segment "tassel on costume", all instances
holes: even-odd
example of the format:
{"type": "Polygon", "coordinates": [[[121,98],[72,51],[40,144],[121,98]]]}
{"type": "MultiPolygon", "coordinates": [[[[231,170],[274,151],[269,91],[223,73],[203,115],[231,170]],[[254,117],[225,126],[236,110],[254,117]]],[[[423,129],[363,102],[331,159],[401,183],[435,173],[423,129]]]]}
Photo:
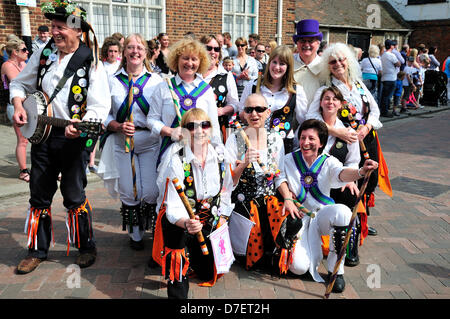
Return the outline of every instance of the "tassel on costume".
{"type": "Polygon", "coordinates": [[[37,235],[40,218],[46,218],[46,217],[50,218],[51,227],[52,241],[52,247],[54,247],[54,237],[52,219],[51,212],[51,208],[45,209],[39,209],[32,207],[30,207],[28,216],[27,217],[25,225],[25,232],[27,235],[27,244],[28,248],[37,250],[37,235]]]}
{"type": "Polygon", "coordinates": [[[189,261],[185,253],[185,249],[170,249],[165,246],[164,253],[162,260],[162,264],[164,265],[162,268],[162,274],[165,279],[168,279],[173,282],[175,280],[179,282],[182,282],[182,277],[186,276],[189,264],[189,261]]]}
{"type": "MultiPolygon", "coordinates": [[[[87,214],[88,224],[90,228],[91,224],[89,213],[89,211],[92,211],[92,208],[87,198],[82,206],[72,209],[68,210],[68,214],[66,217],[66,226],[68,230],[67,251],[67,257],[69,253],[71,243],[74,247],[80,248],[79,222],[79,216],[83,213],[87,214]]],[[[91,228],[89,230],[89,238],[92,239],[92,235],[93,233],[91,228]]]]}

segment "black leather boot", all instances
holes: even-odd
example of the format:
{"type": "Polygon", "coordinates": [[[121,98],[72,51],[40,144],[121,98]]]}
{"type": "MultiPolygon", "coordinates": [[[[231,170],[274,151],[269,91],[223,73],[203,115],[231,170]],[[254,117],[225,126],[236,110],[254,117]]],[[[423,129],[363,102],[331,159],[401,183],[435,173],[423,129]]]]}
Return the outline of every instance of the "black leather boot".
{"type": "Polygon", "coordinates": [[[356,224],[352,229],[352,232],[347,248],[345,260],[345,265],[351,267],[357,266],[360,262],[359,261],[358,250],[360,235],[361,229],[359,221],[357,219],[356,224]]]}

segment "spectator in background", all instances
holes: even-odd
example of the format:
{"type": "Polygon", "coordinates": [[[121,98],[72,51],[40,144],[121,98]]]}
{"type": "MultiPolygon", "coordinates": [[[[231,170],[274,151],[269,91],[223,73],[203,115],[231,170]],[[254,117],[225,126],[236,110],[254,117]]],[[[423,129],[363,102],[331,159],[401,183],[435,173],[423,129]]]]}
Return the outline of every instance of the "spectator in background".
{"type": "Polygon", "coordinates": [[[258,68],[256,60],[252,57],[247,55],[246,50],[248,44],[246,38],[239,37],[235,42],[236,46],[238,49],[238,55],[234,59],[234,69],[231,71],[237,75],[237,86],[239,97],[239,99],[244,89],[245,85],[253,80],[257,79],[258,75],[258,68]]]}
{"type": "Polygon", "coordinates": [[[42,47],[46,45],[50,39],[49,28],[45,25],[40,25],[37,30],[38,34],[32,43],[32,53],[36,52],[42,47]]]}
{"type": "Polygon", "coordinates": [[[395,84],[397,77],[397,68],[399,68],[401,64],[393,52],[392,52],[395,46],[394,42],[392,40],[386,39],[385,43],[385,47],[386,51],[384,53],[381,57],[382,67],[383,72],[381,80],[383,85],[381,96],[380,115],[386,117],[393,117],[393,114],[388,112],[392,97],[394,93],[395,88],[395,84]]]}
{"type": "Polygon", "coordinates": [[[447,98],[450,94],[449,94],[450,92],[450,56],[448,56],[444,62],[443,65],[443,71],[447,76],[447,98]]]}
{"type": "Polygon", "coordinates": [[[402,72],[407,63],[406,63],[408,59],[407,60],[409,53],[409,46],[408,44],[404,44],[402,47],[402,51],[401,49],[400,53],[405,61],[405,63],[401,65],[400,69],[402,72]]]}
{"type": "Polygon", "coordinates": [[[394,44],[394,50],[393,48],[392,52],[397,58],[401,65],[400,66],[400,67],[397,67],[397,74],[400,70],[400,68],[403,65],[405,65],[406,61],[398,50],[398,44],[397,40],[392,40],[392,41],[394,44]]]}
{"type": "Polygon", "coordinates": [[[379,47],[376,45],[370,45],[368,52],[368,57],[364,58],[360,63],[362,74],[362,78],[364,83],[377,101],[378,94],[378,87],[382,74],[382,65],[381,61],[379,57],[379,47]]]}
{"type": "Polygon", "coordinates": [[[170,51],[169,48],[170,40],[169,42],[169,37],[167,33],[160,33],[157,37],[158,40],[160,44],[160,53],[156,61],[156,65],[160,68],[162,74],[170,74],[170,70],[167,64],[166,65],[165,57],[167,57],[170,51]]]}
{"type": "MultiPolygon", "coordinates": [[[[400,105],[400,100],[404,91],[403,88],[403,81],[406,77],[406,73],[404,71],[400,71],[397,73],[397,77],[393,98],[393,115],[397,116],[401,115],[400,114],[397,110],[400,105]]],[[[401,112],[404,113],[408,113],[407,109],[406,108],[401,108],[401,112]]]]}
{"type": "Polygon", "coordinates": [[[147,41],[148,49],[149,49],[148,54],[148,58],[149,64],[152,70],[150,71],[157,73],[157,74],[161,74],[161,69],[157,66],[156,61],[160,54],[160,44],[158,40],[154,39],[147,41]]]}
{"type": "Polygon", "coordinates": [[[232,58],[236,57],[238,53],[237,47],[236,46],[232,44],[231,34],[227,32],[225,32],[224,34],[223,32],[224,42],[224,43],[228,52],[228,56],[232,58]]]}
{"type": "Polygon", "coordinates": [[[101,57],[106,71],[108,75],[115,73],[119,68],[120,62],[119,57],[122,51],[122,46],[117,38],[111,36],[105,39],[101,49],[101,57]]]}
{"type": "Polygon", "coordinates": [[[255,48],[258,43],[260,40],[260,36],[258,34],[252,33],[254,34],[249,34],[248,38],[249,38],[248,42],[249,46],[249,48],[255,48]]]}
{"type": "Polygon", "coordinates": [[[437,47],[433,46],[429,48],[428,56],[430,60],[430,64],[429,69],[432,70],[439,70],[440,63],[439,62],[436,58],[435,55],[437,51],[437,47]]]}
{"type": "Polygon", "coordinates": [[[276,41],[272,40],[271,40],[266,44],[265,48],[267,57],[266,62],[267,63],[272,50],[276,48],[278,45],[276,41]]]}
{"type": "Polygon", "coordinates": [[[321,56],[323,52],[326,48],[328,44],[328,42],[326,41],[321,41],[319,48],[317,52],[318,55],[321,56]]]}
{"type": "Polygon", "coordinates": [[[265,48],[264,44],[260,43],[259,42],[256,46],[255,50],[255,58],[257,62],[258,66],[258,69],[260,74],[264,74],[265,69],[267,64],[265,60],[266,55],[267,56],[265,52],[265,48]]]}

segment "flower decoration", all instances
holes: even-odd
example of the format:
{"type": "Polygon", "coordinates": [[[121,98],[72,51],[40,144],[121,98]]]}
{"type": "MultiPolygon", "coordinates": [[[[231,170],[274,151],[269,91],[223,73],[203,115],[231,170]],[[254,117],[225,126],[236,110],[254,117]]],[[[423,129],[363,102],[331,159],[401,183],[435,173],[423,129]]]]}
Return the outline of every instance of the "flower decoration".
{"type": "Polygon", "coordinates": [[[82,20],[86,20],[87,16],[86,11],[82,9],[79,5],[69,0],[53,0],[53,1],[41,3],[41,9],[43,13],[56,13],[56,8],[64,8],[67,14],[68,15],[72,15],[81,18],[82,20]]]}

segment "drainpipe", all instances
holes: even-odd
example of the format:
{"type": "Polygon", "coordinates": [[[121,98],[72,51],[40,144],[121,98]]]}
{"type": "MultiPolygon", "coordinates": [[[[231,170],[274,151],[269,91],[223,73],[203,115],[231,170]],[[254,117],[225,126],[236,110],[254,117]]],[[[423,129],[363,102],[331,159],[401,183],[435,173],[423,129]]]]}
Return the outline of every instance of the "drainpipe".
{"type": "Polygon", "coordinates": [[[277,44],[280,45],[282,44],[282,18],[283,2],[282,0],[278,0],[277,11],[277,37],[276,35],[277,40],[277,44]]]}
{"type": "Polygon", "coordinates": [[[19,6],[20,8],[21,29],[22,38],[25,43],[26,47],[28,48],[29,54],[30,56],[32,53],[32,46],[31,31],[30,24],[29,11],[28,7],[24,6],[19,6]]]}

